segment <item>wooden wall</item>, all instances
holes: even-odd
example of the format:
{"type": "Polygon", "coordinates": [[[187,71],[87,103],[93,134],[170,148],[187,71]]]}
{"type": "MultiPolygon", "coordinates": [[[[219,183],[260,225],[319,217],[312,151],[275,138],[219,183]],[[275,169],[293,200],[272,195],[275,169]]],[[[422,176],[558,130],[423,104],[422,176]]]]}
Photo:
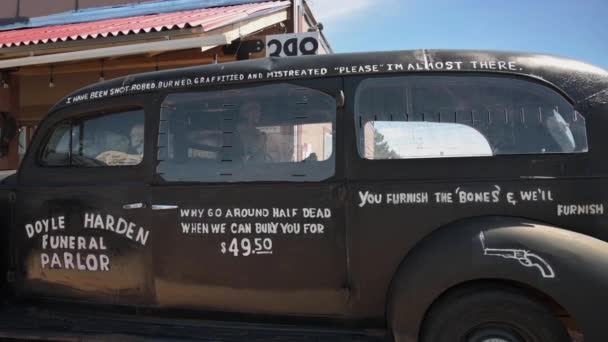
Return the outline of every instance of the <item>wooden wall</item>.
{"type": "MultiPolygon", "coordinates": [[[[19,100],[18,96],[19,92],[19,84],[17,76],[11,76],[8,80],[9,88],[0,87],[0,111],[8,112],[15,118],[19,110],[19,100]]],[[[19,165],[18,144],[18,139],[13,139],[9,147],[9,156],[0,159],[0,170],[14,169],[19,165]]]]}

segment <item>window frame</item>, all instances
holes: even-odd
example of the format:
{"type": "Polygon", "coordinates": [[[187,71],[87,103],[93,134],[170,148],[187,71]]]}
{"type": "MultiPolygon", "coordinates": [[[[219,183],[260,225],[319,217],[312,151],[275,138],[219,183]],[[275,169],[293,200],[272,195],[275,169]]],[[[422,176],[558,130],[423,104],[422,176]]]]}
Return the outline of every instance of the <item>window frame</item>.
{"type": "MultiPolygon", "coordinates": [[[[368,78],[361,80],[356,87],[353,96],[355,121],[359,124],[355,124],[356,143],[359,156],[364,159],[371,160],[396,159],[412,159],[416,160],[434,158],[467,158],[471,157],[480,158],[496,157],[502,155],[532,155],[555,154],[575,154],[588,153],[589,147],[588,131],[585,117],[576,111],[575,107],[569,100],[553,89],[531,82],[514,77],[498,77],[494,75],[482,74],[470,74],[465,77],[461,75],[449,75],[445,73],[435,74],[423,76],[415,74],[368,78]],[[477,86],[476,82],[483,86],[484,79],[491,84],[499,80],[505,80],[505,94],[518,89],[525,92],[529,87],[529,93],[544,97],[555,96],[556,100],[568,104],[567,112],[557,113],[565,116],[571,110],[574,115],[581,116],[584,121],[584,144],[583,149],[570,151],[526,152],[522,145],[516,143],[511,147],[515,150],[510,152],[496,153],[496,146],[494,141],[494,136],[486,134],[475,126],[465,122],[444,122],[466,126],[480,133],[485,139],[492,151],[491,155],[481,155],[471,154],[438,156],[430,153],[418,156],[408,155],[401,158],[367,158],[365,149],[362,149],[362,144],[365,144],[365,127],[371,122],[393,122],[384,120],[368,120],[362,121],[362,117],[356,108],[361,105],[359,101],[362,95],[361,91],[382,85],[382,81],[386,80],[389,87],[391,82],[401,79],[403,83],[412,86],[416,85],[416,80],[427,76],[432,83],[426,83],[430,86],[441,84],[441,78],[447,78],[451,82],[461,78],[472,80],[470,85],[477,86]],[[376,84],[365,84],[370,80],[381,80],[376,84]]],[[[424,120],[425,114],[431,112],[421,112],[423,120],[398,120],[394,122],[431,123],[444,123],[441,118],[437,121],[430,121],[424,120]]],[[[553,135],[550,130],[544,127],[546,133],[553,135]]],[[[513,127],[513,129],[521,131],[522,127],[513,127]]],[[[418,117],[418,112],[412,114],[418,117]]],[[[429,101],[425,98],[422,102],[429,101]]],[[[516,115],[515,112],[509,115],[516,115]]]]}
{"type": "Polygon", "coordinates": [[[162,90],[157,93],[157,116],[158,122],[153,133],[154,138],[152,158],[154,165],[152,172],[153,176],[152,184],[162,186],[189,185],[216,186],[221,186],[253,184],[300,184],[327,183],[336,181],[344,178],[345,169],[345,165],[344,161],[345,157],[344,149],[345,131],[343,128],[344,123],[343,106],[340,106],[340,101],[343,94],[343,77],[326,77],[328,78],[308,79],[280,80],[269,82],[255,82],[232,85],[169,90],[162,90]],[[333,160],[333,171],[332,175],[321,180],[258,180],[250,181],[242,180],[227,182],[222,182],[212,181],[208,182],[194,181],[189,180],[185,181],[166,181],[157,173],[159,145],[158,144],[158,136],[161,123],[161,106],[169,95],[198,92],[202,93],[209,92],[217,92],[252,88],[256,86],[266,86],[275,84],[288,84],[296,86],[305,87],[325,94],[333,98],[336,102],[336,107],[334,113],[335,117],[333,122],[334,144],[331,157],[323,162],[328,162],[333,160]]]}
{"type": "Polygon", "coordinates": [[[134,106],[109,107],[103,110],[88,112],[78,115],[73,115],[58,121],[54,123],[52,127],[48,129],[41,143],[36,152],[36,165],[41,168],[84,169],[107,169],[130,168],[137,168],[141,166],[146,158],[146,153],[145,149],[146,143],[145,133],[148,129],[149,124],[147,119],[146,110],[143,106],[133,105],[134,106]],[[50,140],[58,127],[67,122],[70,127],[70,136],[72,133],[74,123],[96,118],[129,112],[139,110],[141,111],[143,115],[144,133],[144,152],[141,160],[138,164],[132,165],[112,165],[84,166],[72,165],[72,141],[70,137],[69,155],[70,163],[67,165],[49,165],[44,163],[43,156],[45,150],[50,140]]]}
{"type": "Polygon", "coordinates": [[[347,178],[358,181],[368,180],[387,181],[399,180],[418,181],[483,181],[495,179],[516,179],[540,177],[547,178],[579,177],[591,168],[594,150],[592,130],[593,126],[593,116],[575,103],[570,96],[550,82],[531,76],[499,72],[469,72],[409,72],[387,74],[346,76],[344,79],[346,127],[348,137],[347,146],[347,178]],[[584,117],[587,123],[587,137],[588,149],[587,153],[565,154],[548,154],[495,155],[491,157],[475,157],[408,159],[386,159],[370,160],[360,157],[357,144],[355,105],[355,95],[359,85],[365,80],[379,78],[394,78],[406,76],[439,76],[448,75],[452,77],[489,77],[521,80],[547,88],[555,92],[584,117]]]}
{"type": "Polygon", "coordinates": [[[50,186],[79,185],[86,186],[94,184],[100,184],[147,183],[151,183],[153,165],[151,155],[153,146],[145,142],[143,163],[132,166],[108,167],[92,167],[86,168],[58,166],[44,167],[39,164],[38,157],[39,151],[44,148],[47,139],[54,126],[63,120],[90,114],[133,108],[144,109],[145,131],[145,140],[150,142],[153,128],[158,124],[157,115],[157,93],[145,93],[120,96],[113,98],[75,104],[51,111],[39,124],[36,132],[18,170],[19,177],[18,182],[27,186],[50,186]]]}

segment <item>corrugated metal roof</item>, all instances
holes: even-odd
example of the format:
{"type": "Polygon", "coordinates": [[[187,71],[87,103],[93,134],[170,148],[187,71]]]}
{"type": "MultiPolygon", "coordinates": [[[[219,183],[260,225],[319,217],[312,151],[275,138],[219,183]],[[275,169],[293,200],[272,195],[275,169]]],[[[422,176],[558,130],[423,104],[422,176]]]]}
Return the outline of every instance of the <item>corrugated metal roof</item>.
{"type": "Polygon", "coordinates": [[[61,42],[72,40],[94,39],[100,37],[105,37],[163,31],[168,30],[201,27],[205,32],[253,17],[278,11],[291,6],[290,1],[274,1],[272,2],[254,3],[232,6],[209,8],[178,12],[147,15],[82,23],[52,26],[19,30],[0,32],[0,48],[15,46],[61,42]]]}
{"type": "Polygon", "coordinates": [[[79,23],[146,15],[184,11],[207,8],[230,6],[254,3],[266,2],[271,0],[159,0],[155,1],[148,1],[141,3],[135,3],[82,9],[38,17],[29,18],[25,21],[0,26],[0,31],[4,31],[20,29],[79,23]]]}

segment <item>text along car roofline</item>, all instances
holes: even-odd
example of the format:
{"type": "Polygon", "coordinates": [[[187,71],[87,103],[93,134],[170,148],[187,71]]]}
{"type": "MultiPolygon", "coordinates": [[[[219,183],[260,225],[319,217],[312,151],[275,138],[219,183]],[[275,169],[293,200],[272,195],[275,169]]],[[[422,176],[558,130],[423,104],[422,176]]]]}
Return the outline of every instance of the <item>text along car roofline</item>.
{"type": "Polygon", "coordinates": [[[259,59],[158,71],[132,75],[91,85],[78,90],[61,100],[51,111],[75,104],[90,102],[118,96],[138,94],[161,91],[263,82],[346,76],[358,76],[380,74],[391,74],[441,72],[472,72],[499,73],[530,77],[552,85],[563,92],[581,106],[584,102],[608,101],[608,71],[592,65],[572,59],[542,54],[490,51],[446,50],[412,50],[406,51],[374,52],[259,59]]]}

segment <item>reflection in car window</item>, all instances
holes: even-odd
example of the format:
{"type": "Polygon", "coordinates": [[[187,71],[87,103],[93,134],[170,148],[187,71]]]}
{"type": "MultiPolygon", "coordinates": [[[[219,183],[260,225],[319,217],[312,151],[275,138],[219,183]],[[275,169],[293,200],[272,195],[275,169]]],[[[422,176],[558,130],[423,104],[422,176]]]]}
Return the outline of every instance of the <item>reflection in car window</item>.
{"type": "Polygon", "coordinates": [[[288,84],[275,84],[229,90],[170,94],[162,104],[159,134],[159,164],[157,172],[164,181],[215,182],[266,181],[312,181],[325,179],[334,175],[334,149],[335,99],[327,94],[311,89],[288,84]]]}
{"type": "Polygon", "coordinates": [[[54,130],[43,151],[41,158],[42,164],[48,166],[92,167],[115,166],[126,166],[140,164],[143,158],[144,114],[143,110],[135,110],[85,118],[74,119],[60,123],[54,130]]]}
{"type": "Polygon", "coordinates": [[[369,159],[397,159],[420,158],[471,156],[492,156],[492,150],[487,140],[480,132],[469,126],[461,124],[451,123],[421,122],[389,121],[369,121],[363,129],[364,133],[373,135],[364,139],[375,141],[373,145],[369,144],[364,156],[369,159]]]}
{"type": "Polygon", "coordinates": [[[358,86],[355,102],[357,121],[358,148],[361,157],[368,159],[393,159],[484,156],[511,154],[580,153],[588,151],[585,120],[565,99],[555,92],[538,84],[509,78],[489,77],[421,76],[374,78],[365,80],[358,86]]]}
{"type": "Polygon", "coordinates": [[[70,165],[71,126],[67,121],[58,125],[54,130],[44,149],[43,154],[42,161],[44,165],[53,166],[63,166],[70,165]]]}

